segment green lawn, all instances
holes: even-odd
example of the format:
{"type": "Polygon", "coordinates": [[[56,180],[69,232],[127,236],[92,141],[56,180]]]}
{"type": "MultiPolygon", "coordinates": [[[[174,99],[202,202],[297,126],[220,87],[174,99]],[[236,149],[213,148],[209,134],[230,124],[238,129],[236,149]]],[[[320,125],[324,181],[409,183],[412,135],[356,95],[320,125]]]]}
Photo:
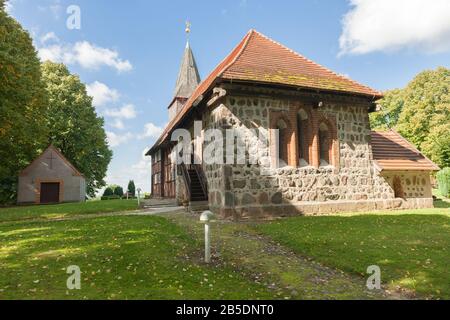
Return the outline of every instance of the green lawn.
{"type": "Polygon", "coordinates": [[[438,202],[438,209],[356,214],[344,214],[336,216],[291,218],[269,223],[224,223],[220,231],[213,227],[213,252],[220,252],[222,257],[209,267],[202,262],[202,229],[196,217],[189,218],[185,215],[159,217],[153,216],[98,216],[94,214],[133,210],[137,208],[136,201],[119,200],[49,206],[19,207],[0,210],[0,299],[241,299],[310,298],[314,299],[371,298],[364,290],[365,272],[369,265],[381,266],[383,283],[392,288],[399,286],[416,291],[420,297],[450,299],[450,204],[444,201],[438,202]],[[69,291],[66,287],[66,268],[72,265],[80,266],[82,273],[82,290],[69,291]],[[330,269],[325,266],[347,271],[351,277],[330,269]],[[271,238],[285,246],[279,248],[267,238],[271,238]],[[289,248],[302,256],[297,256],[285,248],[289,248]],[[326,265],[321,267],[309,258],[326,265]]]}
{"type": "Polygon", "coordinates": [[[207,266],[201,262],[201,244],[181,228],[164,218],[152,216],[111,216],[86,219],[59,221],[28,221],[0,224],[0,299],[258,299],[268,299],[274,296],[268,289],[245,278],[234,270],[219,266],[207,266]],[[68,291],[66,287],[66,268],[72,265],[80,266],[82,274],[81,290],[68,291]]]}
{"type": "Polygon", "coordinates": [[[360,274],[366,276],[367,266],[374,265],[380,266],[382,274],[382,282],[392,288],[399,286],[416,291],[421,297],[450,299],[450,211],[448,203],[440,203],[440,209],[418,210],[395,212],[376,213],[361,215],[348,215],[317,217],[297,217],[269,223],[257,225],[257,230],[299,253],[348,272],[360,274]]]}
{"type": "Polygon", "coordinates": [[[84,203],[73,203],[53,205],[27,206],[20,206],[8,208],[0,208],[0,222],[21,220],[34,219],[48,219],[63,218],[68,216],[103,213],[136,210],[138,209],[137,200],[112,200],[108,201],[88,201],[84,203]]]}

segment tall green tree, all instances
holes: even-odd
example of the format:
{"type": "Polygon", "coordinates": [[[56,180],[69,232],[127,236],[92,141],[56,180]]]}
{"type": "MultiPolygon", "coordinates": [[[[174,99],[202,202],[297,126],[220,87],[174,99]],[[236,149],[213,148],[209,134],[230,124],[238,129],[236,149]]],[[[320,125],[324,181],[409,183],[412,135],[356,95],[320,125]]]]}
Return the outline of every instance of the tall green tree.
{"type": "Polygon", "coordinates": [[[431,70],[425,71],[417,75],[408,85],[405,89],[389,91],[381,102],[382,110],[375,114],[371,115],[371,124],[373,128],[393,128],[400,132],[403,136],[416,145],[416,147],[435,162],[442,167],[446,167],[450,166],[450,69],[441,67],[436,70],[431,70]]]}
{"type": "Polygon", "coordinates": [[[379,112],[371,113],[370,118],[372,128],[381,129],[386,130],[394,127],[397,125],[400,115],[401,111],[403,110],[404,102],[403,91],[399,89],[395,89],[385,93],[384,97],[381,103],[382,108],[379,112]]]}
{"type": "Polygon", "coordinates": [[[128,184],[128,186],[127,191],[128,193],[131,197],[135,197],[136,191],[136,189],[135,185],[134,180],[130,180],[128,184]]]}
{"type": "Polygon", "coordinates": [[[47,105],[47,99],[41,77],[40,63],[29,33],[22,28],[20,24],[5,12],[5,0],[0,0],[0,157],[1,161],[0,170],[0,204],[14,201],[16,193],[17,174],[40,153],[45,146],[47,139],[47,135],[45,118],[47,105]]]}
{"type": "Polygon", "coordinates": [[[123,188],[120,186],[118,186],[114,188],[114,195],[121,197],[123,197],[124,193],[123,188]]]}
{"type": "Polygon", "coordinates": [[[49,99],[47,119],[47,125],[49,129],[49,142],[54,144],[85,176],[87,181],[87,192],[90,196],[94,196],[96,190],[105,186],[105,178],[108,166],[112,157],[112,153],[107,144],[103,118],[97,116],[95,109],[92,104],[92,98],[87,95],[85,86],[76,75],[71,74],[65,65],[46,61],[42,66],[42,73],[49,99]]]}

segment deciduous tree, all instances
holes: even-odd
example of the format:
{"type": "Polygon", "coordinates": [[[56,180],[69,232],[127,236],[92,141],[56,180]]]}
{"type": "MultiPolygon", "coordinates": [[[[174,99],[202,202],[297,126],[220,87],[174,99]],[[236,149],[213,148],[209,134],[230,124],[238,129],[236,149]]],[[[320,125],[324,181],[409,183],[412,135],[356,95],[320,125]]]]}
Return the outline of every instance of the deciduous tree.
{"type": "Polygon", "coordinates": [[[441,67],[436,70],[425,71],[416,76],[408,85],[405,89],[389,91],[381,102],[382,110],[375,114],[371,115],[371,124],[373,128],[393,128],[399,131],[403,136],[416,145],[417,148],[442,167],[450,166],[450,91],[450,69],[441,67]]]}
{"type": "Polygon", "coordinates": [[[41,78],[40,62],[30,36],[21,26],[18,22],[6,13],[4,0],[0,0],[0,157],[1,161],[0,170],[0,203],[11,202],[15,200],[17,177],[18,173],[38,155],[46,145],[47,138],[46,123],[45,119],[47,103],[44,87],[41,78]]]}
{"type": "Polygon", "coordinates": [[[90,196],[94,196],[96,190],[105,186],[105,178],[108,166],[112,157],[112,152],[108,147],[104,125],[104,119],[98,116],[92,104],[92,98],[87,95],[86,88],[77,75],[71,74],[65,65],[46,61],[42,66],[42,72],[49,100],[47,119],[47,125],[49,129],[49,142],[59,148],[62,152],[87,179],[87,192],[90,196]]]}

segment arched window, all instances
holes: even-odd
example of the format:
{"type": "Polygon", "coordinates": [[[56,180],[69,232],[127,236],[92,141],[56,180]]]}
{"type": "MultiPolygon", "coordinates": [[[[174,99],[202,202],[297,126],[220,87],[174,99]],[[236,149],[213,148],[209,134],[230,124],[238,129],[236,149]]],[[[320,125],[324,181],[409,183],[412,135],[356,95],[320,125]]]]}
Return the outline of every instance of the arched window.
{"type": "Polygon", "coordinates": [[[288,128],[286,123],[283,119],[279,119],[276,124],[276,128],[274,129],[277,129],[279,134],[278,147],[279,159],[279,167],[282,167],[288,165],[288,149],[289,143],[288,128]]]}
{"type": "Polygon", "coordinates": [[[332,144],[330,132],[328,127],[325,123],[321,123],[319,127],[319,137],[318,135],[319,143],[319,152],[320,166],[326,166],[330,165],[330,156],[332,144]]]}
{"type": "Polygon", "coordinates": [[[301,108],[297,114],[297,121],[298,143],[298,147],[299,167],[309,166],[309,146],[308,128],[310,119],[308,118],[308,114],[301,108]]]}

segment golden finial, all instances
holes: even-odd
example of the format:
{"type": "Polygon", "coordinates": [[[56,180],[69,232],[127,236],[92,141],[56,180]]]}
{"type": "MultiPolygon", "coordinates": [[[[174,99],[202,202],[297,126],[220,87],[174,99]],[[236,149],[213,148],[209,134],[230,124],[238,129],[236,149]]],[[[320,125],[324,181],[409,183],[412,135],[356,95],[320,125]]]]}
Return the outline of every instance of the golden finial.
{"type": "Polygon", "coordinates": [[[191,23],[188,21],[186,21],[186,27],[185,32],[189,35],[191,31],[191,23]]]}

